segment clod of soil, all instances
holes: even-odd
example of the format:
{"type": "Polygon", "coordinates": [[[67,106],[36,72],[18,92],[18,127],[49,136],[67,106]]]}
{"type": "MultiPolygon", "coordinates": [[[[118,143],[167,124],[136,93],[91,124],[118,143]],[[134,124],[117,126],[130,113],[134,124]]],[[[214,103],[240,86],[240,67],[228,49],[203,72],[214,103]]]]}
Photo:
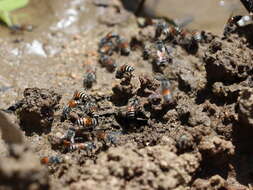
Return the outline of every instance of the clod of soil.
{"type": "Polygon", "coordinates": [[[54,113],[61,98],[61,95],[58,94],[51,90],[35,88],[27,88],[24,92],[24,98],[21,100],[22,104],[21,108],[17,109],[18,116],[20,119],[21,126],[25,131],[30,132],[47,132],[50,130],[52,123],[54,119],[54,113]]]}

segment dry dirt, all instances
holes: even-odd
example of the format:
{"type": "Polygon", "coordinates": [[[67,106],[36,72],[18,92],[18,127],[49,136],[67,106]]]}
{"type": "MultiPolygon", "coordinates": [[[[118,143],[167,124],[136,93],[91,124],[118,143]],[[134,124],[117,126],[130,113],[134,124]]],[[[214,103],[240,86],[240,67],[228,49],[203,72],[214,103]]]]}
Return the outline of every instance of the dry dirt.
{"type": "MultiPolygon", "coordinates": [[[[219,190],[239,190],[250,189],[253,181],[252,152],[253,124],[253,88],[252,39],[250,33],[252,25],[231,32],[225,36],[217,36],[206,31],[200,31],[201,39],[196,42],[192,33],[185,30],[185,34],[174,34],[165,39],[163,35],[156,35],[157,23],[166,21],[156,20],[143,26],[143,21],[124,9],[117,1],[109,3],[95,3],[91,1],[89,5],[91,10],[101,9],[104,15],[94,15],[95,24],[93,29],[82,32],[78,35],[65,36],[60,32],[54,32],[41,38],[48,56],[44,57],[11,55],[10,51],[14,48],[25,52],[26,39],[21,36],[12,37],[0,44],[0,51],[6,53],[7,57],[2,54],[2,64],[7,64],[0,73],[2,78],[0,85],[0,105],[8,114],[17,116],[17,122],[25,136],[26,143],[9,146],[0,141],[1,154],[0,161],[0,189],[134,189],[219,190]],[[110,32],[115,32],[128,41],[131,49],[129,54],[116,45],[107,58],[115,60],[118,70],[122,65],[127,64],[134,67],[133,73],[120,79],[110,65],[101,62],[102,53],[98,51],[100,40],[110,32]],[[89,70],[96,72],[96,80],[89,89],[84,89],[85,98],[73,97],[75,90],[83,90],[83,80],[89,70]],[[157,66],[157,40],[166,45],[165,62],[157,66]],[[170,81],[172,98],[167,103],[160,93],[163,81],[170,81]],[[77,120],[82,117],[90,119],[98,125],[80,128],[77,124],[77,120]],[[66,107],[69,101],[74,98],[80,103],[66,112],[66,107]],[[50,46],[60,49],[58,53],[50,55],[50,46]],[[79,145],[80,149],[71,150],[72,140],[79,145]],[[70,136],[72,132],[76,132],[74,136],[70,136]],[[48,163],[45,158],[50,158],[48,163]],[[62,36],[65,40],[59,40],[62,36]],[[17,41],[13,42],[14,37],[17,41]]],[[[113,36],[111,42],[116,43],[113,36]]]]}

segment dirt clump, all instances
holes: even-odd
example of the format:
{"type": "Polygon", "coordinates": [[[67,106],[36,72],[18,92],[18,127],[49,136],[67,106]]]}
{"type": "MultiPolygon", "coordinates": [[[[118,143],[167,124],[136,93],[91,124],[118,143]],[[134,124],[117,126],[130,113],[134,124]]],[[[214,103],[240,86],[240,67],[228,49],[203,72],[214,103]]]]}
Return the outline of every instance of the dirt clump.
{"type": "Polygon", "coordinates": [[[30,132],[47,132],[51,129],[52,123],[54,119],[54,113],[61,98],[61,95],[58,94],[51,90],[35,88],[27,88],[24,92],[24,98],[20,101],[23,105],[17,110],[18,118],[19,116],[21,126],[25,131],[30,132]]]}

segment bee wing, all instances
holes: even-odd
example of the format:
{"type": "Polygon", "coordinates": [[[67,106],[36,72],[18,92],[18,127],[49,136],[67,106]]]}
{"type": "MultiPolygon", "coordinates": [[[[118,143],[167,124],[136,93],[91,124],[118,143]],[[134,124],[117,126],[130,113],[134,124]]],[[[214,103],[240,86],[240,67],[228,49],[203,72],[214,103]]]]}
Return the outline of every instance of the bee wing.
{"type": "Polygon", "coordinates": [[[24,138],[23,135],[20,130],[18,125],[13,123],[10,119],[8,115],[5,113],[1,111],[0,112],[0,129],[2,133],[2,138],[6,143],[11,144],[20,144],[24,142],[24,138]]]}

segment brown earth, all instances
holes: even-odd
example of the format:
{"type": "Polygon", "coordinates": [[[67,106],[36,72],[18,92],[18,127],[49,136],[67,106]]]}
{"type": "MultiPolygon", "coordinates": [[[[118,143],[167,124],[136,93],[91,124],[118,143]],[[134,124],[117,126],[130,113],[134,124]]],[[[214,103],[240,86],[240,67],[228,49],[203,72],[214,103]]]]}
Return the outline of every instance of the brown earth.
{"type": "Polygon", "coordinates": [[[102,11],[104,15],[94,15],[94,28],[82,32],[78,35],[66,35],[59,31],[40,37],[47,56],[25,54],[27,46],[29,39],[14,35],[0,45],[2,64],[7,64],[0,73],[2,78],[0,91],[1,99],[1,108],[8,109],[8,113],[17,116],[20,127],[25,135],[26,145],[7,145],[0,141],[1,152],[0,165],[0,189],[155,189],[230,190],[251,189],[253,176],[251,140],[253,136],[252,105],[253,92],[252,87],[252,41],[250,37],[250,26],[236,30],[226,36],[218,36],[203,30],[199,41],[194,40],[190,30],[186,35],[174,34],[165,40],[162,35],[155,37],[156,23],[165,21],[153,20],[154,24],[143,26],[137,25],[144,21],[123,9],[118,2],[99,4],[89,1],[87,6],[92,10],[102,11]],[[133,74],[120,80],[107,64],[101,63],[98,45],[101,39],[112,30],[129,41],[132,48],[129,55],[117,46],[109,57],[114,59],[118,67],[127,64],[134,67],[133,74]],[[96,72],[96,81],[91,88],[85,90],[86,97],[68,113],[63,111],[76,90],[83,90],[83,78],[89,68],[96,72]],[[157,65],[157,40],[163,41],[167,51],[165,64],[157,65]],[[79,129],[75,121],[80,117],[92,118],[98,122],[98,126],[79,129]],[[170,80],[172,99],[167,103],[160,94],[161,86],[164,80],[170,80]],[[74,142],[84,144],[84,149],[71,151],[69,145],[71,138],[61,138],[70,130],[75,131],[74,142]],[[132,101],[138,102],[134,109],[134,116],[129,118],[129,106],[132,101]],[[55,157],[54,163],[40,164],[42,157],[55,157]],[[25,53],[21,56],[10,53],[13,48],[25,53]],[[59,52],[50,56],[50,47],[57,48],[59,52]]]}

